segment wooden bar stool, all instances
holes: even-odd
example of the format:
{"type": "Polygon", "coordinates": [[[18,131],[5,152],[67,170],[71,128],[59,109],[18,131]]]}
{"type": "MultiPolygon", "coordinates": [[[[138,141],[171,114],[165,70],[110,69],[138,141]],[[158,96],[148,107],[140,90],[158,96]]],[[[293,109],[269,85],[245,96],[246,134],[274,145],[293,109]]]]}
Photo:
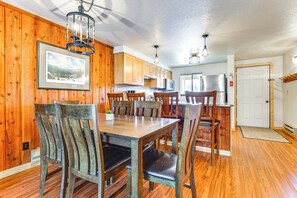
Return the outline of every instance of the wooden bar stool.
{"type": "Polygon", "coordinates": [[[109,104],[111,110],[112,107],[112,103],[113,99],[115,101],[123,101],[124,99],[124,94],[122,93],[107,93],[109,104]]]}
{"type": "Polygon", "coordinates": [[[140,92],[142,93],[127,93],[127,97],[128,101],[145,101],[146,97],[145,99],[145,92],[140,92]]]}
{"type": "MultiPolygon", "coordinates": [[[[162,112],[161,117],[166,118],[178,118],[178,92],[164,92],[166,93],[160,92],[154,92],[154,95],[155,101],[161,102],[162,104],[162,112]]],[[[166,134],[165,137],[165,144],[167,144],[167,143],[168,135],[170,138],[171,134],[166,134]]],[[[177,133],[178,135],[178,130],[177,133]]]]}
{"type": "Polygon", "coordinates": [[[212,144],[211,145],[211,165],[215,164],[214,163],[214,151],[215,147],[217,150],[217,154],[219,154],[220,143],[219,136],[220,121],[216,119],[217,111],[216,101],[216,97],[217,91],[201,92],[189,92],[187,91],[185,92],[187,103],[191,103],[193,104],[198,103],[202,103],[202,111],[201,120],[199,128],[201,131],[210,133],[211,139],[206,139],[198,135],[197,141],[199,142],[212,144]]]}

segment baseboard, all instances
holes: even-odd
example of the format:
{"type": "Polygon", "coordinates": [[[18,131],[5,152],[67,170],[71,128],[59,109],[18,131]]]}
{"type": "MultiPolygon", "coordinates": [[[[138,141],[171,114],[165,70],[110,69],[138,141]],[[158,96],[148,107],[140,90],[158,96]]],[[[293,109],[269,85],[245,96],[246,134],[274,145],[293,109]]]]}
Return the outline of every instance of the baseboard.
{"type": "MultiPolygon", "coordinates": [[[[208,153],[211,153],[211,148],[199,146],[197,146],[196,145],[195,150],[208,153]]],[[[231,155],[231,151],[223,150],[221,150],[219,151],[220,155],[225,156],[226,156],[230,157],[231,155]]],[[[167,145],[170,146],[172,146],[172,142],[171,141],[167,141],[167,145]]],[[[160,144],[165,144],[165,140],[160,140],[160,144]]],[[[215,149],[215,153],[217,153],[217,149],[215,149]]],[[[180,142],[179,145],[180,147],[180,142]]]]}
{"type": "Polygon", "coordinates": [[[16,167],[5,170],[0,172],[0,179],[16,174],[23,171],[39,165],[41,163],[37,163],[36,161],[34,162],[30,162],[16,167]]]}

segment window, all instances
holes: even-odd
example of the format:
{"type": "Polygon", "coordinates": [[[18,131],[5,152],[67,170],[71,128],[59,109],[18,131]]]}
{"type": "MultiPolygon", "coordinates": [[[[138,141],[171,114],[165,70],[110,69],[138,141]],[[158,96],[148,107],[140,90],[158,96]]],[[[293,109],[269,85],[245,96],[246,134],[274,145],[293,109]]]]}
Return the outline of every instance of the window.
{"type": "Polygon", "coordinates": [[[200,78],[202,74],[201,73],[198,73],[194,74],[182,74],[180,77],[180,92],[181,94],[185,94],[185,91],[192,91],[197,92],[201,91],[201,82],[200,78]]]}

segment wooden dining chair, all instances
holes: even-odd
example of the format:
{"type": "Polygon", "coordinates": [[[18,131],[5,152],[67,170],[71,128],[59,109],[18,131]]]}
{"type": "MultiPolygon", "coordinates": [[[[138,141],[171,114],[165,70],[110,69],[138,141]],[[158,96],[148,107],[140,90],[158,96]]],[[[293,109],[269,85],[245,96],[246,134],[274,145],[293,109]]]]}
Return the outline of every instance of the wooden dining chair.
{"type": "Polygon", "coordinates": [[[141,92],[143,93],[127,93],[127,97],[128,101],[144,101],[146,100],[145,96],[145,92],[141,92]]]}
{"type": "Polygon", "coordinates": [[[125,150],[118,147],[106,146],[102,147],[98,118],[98,109],[97,105],[70,105],[56,104],[62,133],[64,137],[68,153],[69,165],[68,197],[72,197],[76,177],[98,184],[98,197],[104,197],[104,181],[119,171],[124,169],[125,165],[130,159],[131,154],[125,150]]]}
{"type": "Polygon", "coordinates": [[[124,94],[122,93],[107,93],[109,104],[111,110],[112,108],[112,101],[123,101],[124,99],[124,94]]]}
{"type": "MultiPolygon", "coordinates": [[[[158,101],[162,103],[162,110],[161,117],[166,118],[178,118],[178,92],[154,92],[154,97],[155,101],[158,101]]],[[[164,135],[165,141],[166,146],[168,138],[171,138],[171,134],[166,134],[164,135]]],[[[178,132],[177,130],[177,134],[179,134],[178,132]]]]}
{"type": "Polygon", "coordinates": [[[40,190],[39,188],[40,197],[43,197],[44,191],[45,182],[47,178],[48,174],[48,163],[62,168],[62,177],[60,191],[60,197],[65,197],[68,175],[68,162],[67,155],[65,151],[61,133],[57,124],[57,118],[56,113],[55,104],[34,104],[35,108],[35,117],[40,138],[40,190]]]}
{"type": "MultiPolygon", "coordinates": [[[[150,149],[143,153],[143,171],[144,179],[148,180],[151,182],[157,183],[174,188],[176,193],[176,197],[182,197],[183,189],[184,185],[192,190],[192,197],[197,197],[196,190],[194,175],[194,152],[196,139],[199,128],[200,117],[201,113],[201,104],[195,105],[187,104],[185,107],[185,115],[183,131],[180,146],[178,151],[178,155],[161,150],[157,149],[150,149]],[[184,183],[190,179],[190,185],[184,183]]],[[[131,187],[131,166],[129,163],[127,166],[128,171],[127,192],[127,197],[131,196],[130,195],[131,187]]]]}
{"type": "Polygon", "coordinates": [[[160,102],[152,101],[134,101],[134,116],[142,116],[146,118],[152,117],[151,118],[161,117],[162,105],[160,102]]]}
{"type": "Polygon", "coordinates": [[[129,116],[133,115],[133,101],[112,101],[112,111],[114,114],[114,116],[123,116],[125,115],[129,116]]]}
{"type": "Polygon", "coordinates": [[[214,163],[214,154],[215,147],[217,150],[217,154],[219,154],[220,136],[220,121],[215,118],[217,118],[217,114],[216,97],[217,91],[201,92],[190,92],[186,91],[185,94],[187,102],[188,103],[193,103],[191,104],[200,103],[202,104],[202,112],[200,126],[201,131],[205,132],[210,133],[210,139],[206,139],[204,138],[200,135],[198,135],[197,141],[211,145],[211,165],[215,164],[214,163]]]}

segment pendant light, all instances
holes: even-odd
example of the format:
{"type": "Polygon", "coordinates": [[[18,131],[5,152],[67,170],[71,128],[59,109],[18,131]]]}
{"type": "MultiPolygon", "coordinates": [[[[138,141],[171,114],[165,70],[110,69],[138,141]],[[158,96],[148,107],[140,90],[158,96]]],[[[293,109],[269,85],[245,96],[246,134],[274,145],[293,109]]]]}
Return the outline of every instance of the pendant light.
{"type": "Polygon", "coordinates": [[[94,43],[95,45],[95,21],[92,17],[85,13],[83,12],[88,12],[90,11],[92,6],[93,6],[94,0],[90,3],[90,6],[88,10],[85,10],[83,6],[84,1],[80,0],[80,6],[78,7],[78,11],[70,12],[66,15],[66,49],[72,52],[85,55],[92,54],[95,52],[94,43]]]}
{"type": "Polygon", "coordinates": [[[208,34],[203,34],[202,36],[204,39],[204,47],[202,51],[202,55],[204,58],[208,57],[209,54],[208,51],[206,43],[206,40],[208,36],[208,34]]]}
{"type": "Polygon", "coordinates": [[[200,58],[198,54],[196,53],[192,53],[190,57],[189,58],[189,64],[199,64],[200,62],[200,58]]]}
{"type": "Polygon", "coordinates": [[[158,59],[157,49],[160,47],[158,45],[154,45],[155,50],[156,52],[154,60],[154,63],[157,64],[159,63],[159,57],[158,59]]]}

